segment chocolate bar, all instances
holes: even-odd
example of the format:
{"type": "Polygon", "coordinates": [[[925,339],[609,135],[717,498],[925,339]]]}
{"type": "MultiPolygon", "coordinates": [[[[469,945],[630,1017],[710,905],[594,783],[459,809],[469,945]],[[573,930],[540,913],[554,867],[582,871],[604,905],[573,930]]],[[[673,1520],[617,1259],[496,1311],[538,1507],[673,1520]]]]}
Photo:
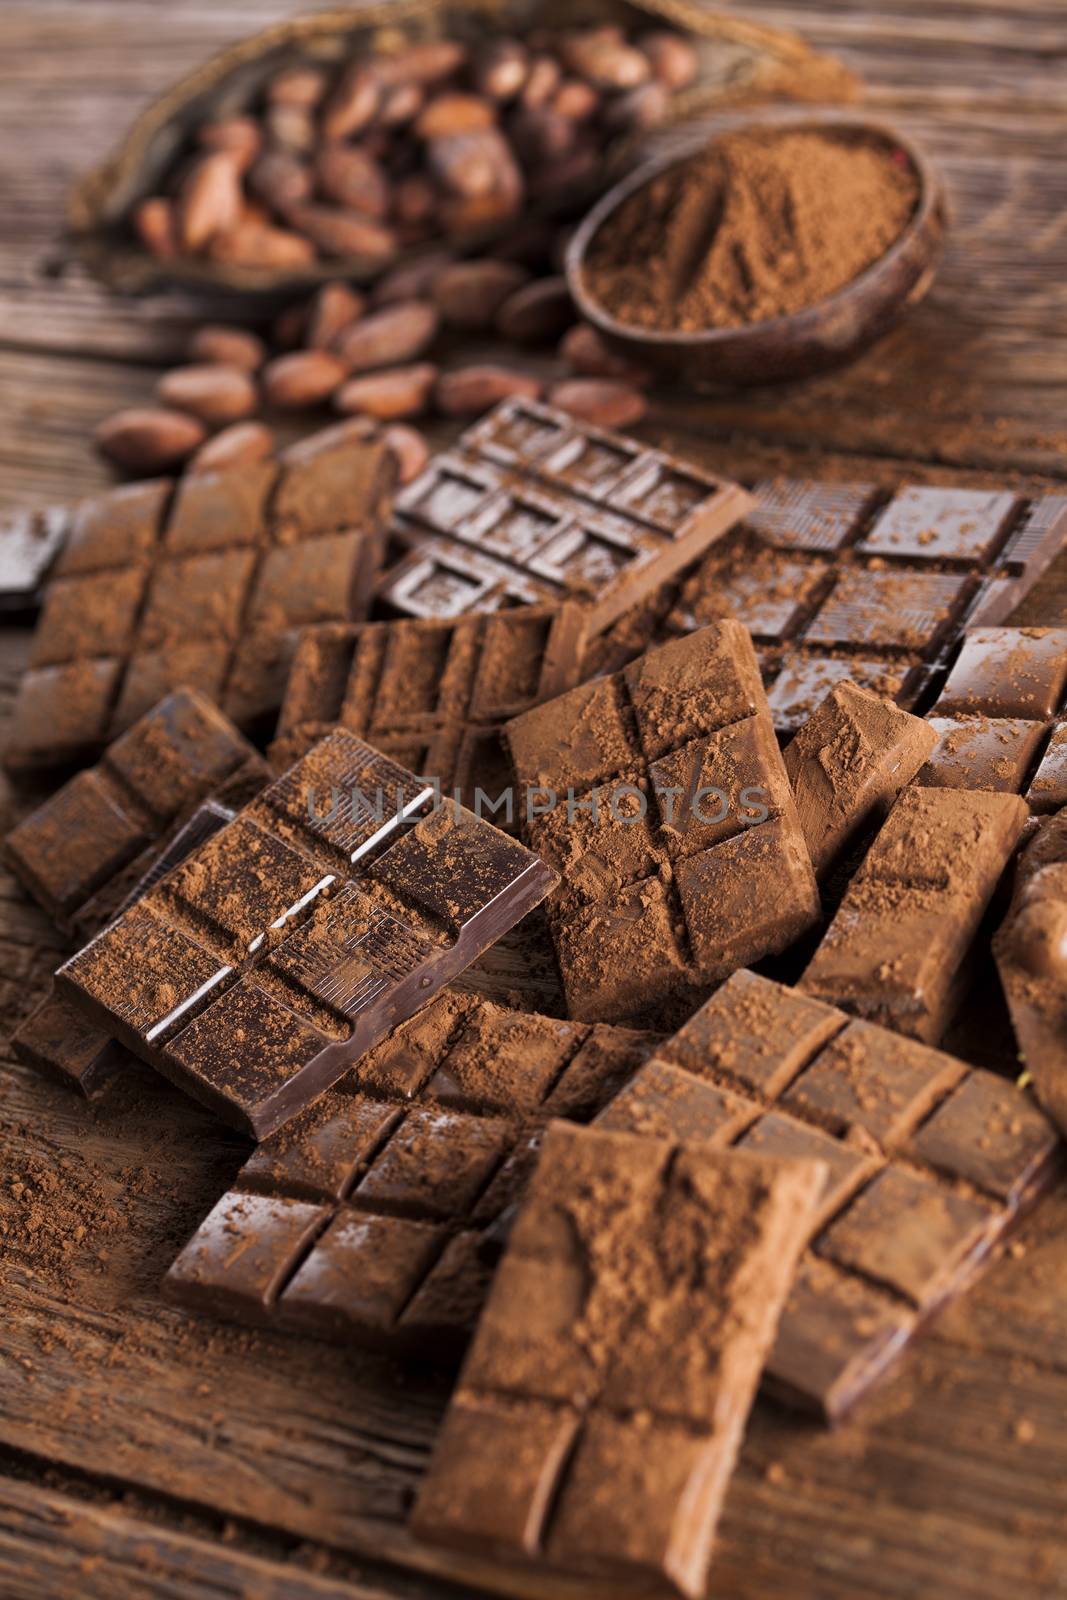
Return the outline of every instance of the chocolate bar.
{"type": "Polygon", "coordinates": [[[847,680],[835,685],[789,743],[784,757],[806,843],[817,876],[828,870],[855,841],[858,834],[868,825],[882,818],[902,788],[914,778],[936,743],[936,733],[927,722],[900,709],[890,701],[847,680]]]}
{"type": "Polygon", "coordinates": [[[446,1415],[412,1515],[412,1531],[428,1540],[645,1586],[667,1580],[689,1597],[704,1596],[713,1540],[753,1399],[826,1170],[816,1163],[778,1161],[557,1123],[551,1128],[446,1415]]]}
{"type": "Polygon", "coordinates": [[[602,1025],[591,1026],[513,1011],[450,988],[373,1050],[313,1106],[262,1143],[172,1265],[164,1284],[168,1297],[188,1308],[227,1318],[438,1358],[461,1351],[481,1308],[490,1274],[483,1250],[487,1233],[522,1188],[545,1123],[554,1116],[587,1120],[616,1091],[648,1054],[658,1037],[602,1025]]]}
{"type": "Polygon", "coordinates": [[[417,617],[449,617],[511,605],[578,599],[585,603],[590,635],[598,633],[705,552],[750,507],[749,497],[737,486],[620,435],[593,428],[547,406],[516,398],[502,403],[463,435],[454,450],[437,457],[397,498],[393,534],[408,553],[386,573],[378,588],[379,600],[396,613],[417,617]]]}
{"type": "Polygon", "coordinates": [[[39,603],[42,586],[66,540],[70,529],[71,513],[65,507],[52,507],[40,511],[18,510],[0,522],[0,612],[15,613],[35,609],[39,603]]]}
{"type": "Polygon", "coordinates": [[[64,931],[85,940],[97,932],[115,913],[130,887],[142,879],[169,829],[211,794],[236,809],[266,783],[270,771],[255,749],[211,702],[194,690],[182,689],[169,695],[112,743],[98,765],[75,776],[12,830],[5,843],[5,858],[18,879],[64,931]]]}
{"type": "Polygon", "coordinates": [[[798,989],[931,1045],[941,1038],[958,1005],[968,977],[967,957],[995,887],[1017,844],[1029,812],[1024,802],[1013,795],[911,786],[901,794],[848,887],[835,916],[798,984],[798,989]]]}
{"type": "Polygon", "coordinates": [[[353,441],[343,428],[292,447],[280,459],[181,480],[143,483],[112,491],[80,505],[48,586],[13,716],[4,762],[11,771],[90,760],[172,689],[191,685],[218,703],[244,727],[277,711],[297,633],[303,625],[364,615],[384,547],[384,515],[394,470],[386,447],[353,441]]]}
{"type": "Polygon", "coordinates": [[[957,659],[928,718],[937,735],[937,744],[917,781],[929,785],[1024,793],[1033,811],[1048,812],[1067,804],[1067,628],[978,628],[965,633],[957,659]]]}
{"type": "Polygon", "coordinates": [[[56,984],[99,1025],[225,1120],[262,1139],[326,1090],[391,1028],[418,1009],[544,897],[556,875],[521,845],[449,800],[435,806],[432,787],[342,730],[321,743],[56,973],[56,984]]]}
{"type": "Polygon", "coordinates": [[[923,1318],[958,1293],[1009,1226],[1058,1176],[1063,1152],[1054,1127],[1028,1096],[1009,1082],[745,970],[735,974],[675,1036],[663,1043],[598,1119],[597,1126],[659,1137],[691,1138],[762,1155],[822,1161],[827,1173],[809,1235],[811,1243],[797,1276],[767,1368],[767,1386],[791,1402],[837,1421],[900,1354],[923,1318]]]}
{"type": "Polygon", "coordinates": [[[581,678],[584,632],[584,609],[570,602],[557,607],[530,606],[448,620],[403,620],[347,626],[339,624],[306,630],[297,648],[278,724],[277,748],[284,753],[298,748],[337,725],[348,729],[414,771],[432,778],[442,789],[510,831],[516,820],[513,776],[501,729],[505,720],[574,686],[581,678]]]}
{"type": "Polygon", "coordinates": [[[505,731],[526,803],[524,825],[529,842],[560,871],[564,881],[548,908],[570,1015],[586,1020],[630,1020],[692,1006],[733,969],[784,949],[818,919],[819,897],[791,790],[776,742],[752,644],[739,623],[727,621],[648,652],[621,672],[594,680],[509,722],[505,731]]]}
{"type": "Polygon", "coordinates": [[[777,479],[755,485],[756,506],[741,529],[719,543],[675,593],[665,592],[656,637],[667,639],[730,614],[749,627],[756,642],[776,726],[781,733],[794,733],[834,684],[845,677],[909,707],[918,701],[964,628],[1002,624],[1055,558],[1067,537],[1067,494],[1028,498],[1016,492],[904,486],[889,490],[862,483],[843,484],[777,479]]]}
{"type": "Polygon", "coordinates": [[[1014,893],[1009,912],[993,940],[993,950],[1022,1060],[1040,1100],[1062,1131],[1067,1129],[1067,807],[1042,822],[1020,856],[1014,893]]]}

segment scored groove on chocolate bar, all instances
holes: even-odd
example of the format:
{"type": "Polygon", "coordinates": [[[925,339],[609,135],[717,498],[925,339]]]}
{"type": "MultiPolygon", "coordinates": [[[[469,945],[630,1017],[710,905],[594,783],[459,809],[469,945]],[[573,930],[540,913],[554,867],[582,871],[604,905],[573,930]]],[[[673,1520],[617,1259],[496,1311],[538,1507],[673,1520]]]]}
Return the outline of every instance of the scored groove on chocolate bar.
{"type": "Polygon", "coordinates": [[[394,535],[410,551],[380,582],[379,597],[396,611],[413,616],[451,616],[472,610],[571,598],[584,600],[591,635],[600,631],[702,554],[745,513],[751,502],[742,489],[630,439],[590,427],[561,412],[528,400],[509,400],[467,431],[452,451],[438,457],[397,499],[394,535]]]}
{"type": "Polygon", "coordinates": [[[377,1047],[313,1106],[261,1145],[170,1268],[164,1287],[169,1297],[188,1307],[236,1319],[435,1355],[450,1355],[462,1347],[481,1305],[490,1274],[481,1250],[486,1233],[521,1189],[544,1124],[552,1115],[586,1119],[613,1094],[646,1057],[659,1036],[602,1025],[591,1026],[518,1012],[449,989],[377,1047]]]}
{"type": "Polygon", "coordinates": [[[186,684],[203,691],[246,726],[277,710],[296,633],[305,624],[364,615],[383,552],[385,501],[394,476],[390,456],[380,444],[354,443],[339,430],[330,437],[292,446],[280,460],[186,478],[176,487],[168,481],[132,485],[81,504],[48,588],[15,709],[4,762],[13,770],[89,758],[169,691],[186,684]]]}
{"type": "Polygon", "coordinates": [[[818,890],[750,641],[740,623],[726,621],[645,653],[622,672],[593,680],[509,722],[506,734],[527,807],[525,829],[532,846],[558,869],[564,882],[547,906],[570,1013],[587,1021],[664,1015],[673,1006],[696,1002],[729,971],[785,948],[819,918],[818,890]]]}
{"type": "Polygon", "coordinates": [[[389,1030],[424,1003],[541,900],[555,882],[555,873],[515,841],[450,801],[434,807],[432,787],[349,734],[340,730],[326,738],[189,859],[58,971],[59,989],[122,1042],[234,1125],[262,1138],[321,1093],[389,1030]]]}
{"type": "Polygon", "coordinates": [[[812,1234],[768,1367],[768,1383],[794,1401],[835,1420],[856,1402],[901,1350],[924,1316],[961,1291],[970,1273],[1019,1214],[1058,1175],[1063,1157],[1057,1131],[1035,1104],[1011,1083],[747,971],[737,972],[675,1036],[663,1043],[598,1119],[597,1125],[662,1138],[692,1138],[772,1156],[821,1159],[828,1169],[812,1234]]]}
{"type": "Polygon", "coordinates": [[[665,1578],[693,1599],[705,1595],[712,1544],[747,1418],[806,1232],[823,1169],[818,1163],[767,1161],[694,1143],[648,1139],[557,1123],[550,1129],[438,1438],[412,1517],[416,1535],[457,1546],[597,1574],[659,1594],[665,1578]]]}

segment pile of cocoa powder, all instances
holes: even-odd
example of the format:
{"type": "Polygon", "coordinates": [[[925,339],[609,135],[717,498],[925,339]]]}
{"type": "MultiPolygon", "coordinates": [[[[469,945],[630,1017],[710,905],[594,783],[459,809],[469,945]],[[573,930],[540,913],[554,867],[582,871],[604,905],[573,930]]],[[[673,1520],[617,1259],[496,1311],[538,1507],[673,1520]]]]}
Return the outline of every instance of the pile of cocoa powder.
{"type": "Polygon", "coordinates": [[[588,292],[621,323],[659,330],[695,331],[744,325],[798,312],[840,291],[886,253],[913,216],[919,195],[919,181],[907,154],[876,138],[829,130],[783,129],[743,130],[718,140],[696,158],[673,166],[636,192],[607,220],[592,242],[584,274],[588,292]]]}

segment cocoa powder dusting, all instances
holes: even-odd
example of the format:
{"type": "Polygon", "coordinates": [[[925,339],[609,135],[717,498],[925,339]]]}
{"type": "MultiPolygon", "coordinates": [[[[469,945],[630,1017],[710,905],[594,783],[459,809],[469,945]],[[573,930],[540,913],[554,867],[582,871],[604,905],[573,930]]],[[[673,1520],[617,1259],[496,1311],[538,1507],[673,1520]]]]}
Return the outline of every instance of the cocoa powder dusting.
{"type": "Polygon", "coordinates": [[[632,196],[605,224],[591,243],[585,273],[587,290],[621,322],[648,328],[689,332],[743,325],[796,313],[833,295],[883,256],[909,222],[919,197],[918,179],[904,152],[875,139],[824,131],[747,130],[722,138],[695,159],[674,166],[632,196]]]}

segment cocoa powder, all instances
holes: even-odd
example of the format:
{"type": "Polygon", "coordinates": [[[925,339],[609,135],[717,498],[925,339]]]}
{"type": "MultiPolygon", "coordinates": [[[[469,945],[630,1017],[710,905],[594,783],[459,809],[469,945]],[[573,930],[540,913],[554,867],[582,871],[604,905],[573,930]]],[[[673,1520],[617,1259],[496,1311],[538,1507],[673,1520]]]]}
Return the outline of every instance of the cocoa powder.
{"type": "Polygon", "coordinates": [[[587,291],[621,322],[649,328],[690,332],[743,325],[801,311],[836,293],[884,255],[908,223],[919,197],[918,179],[904,152],[876,139],[833,131],[745,130],[716,141],[698,157],[672,167],[635,193],[608,219],[592,242],[585,271],[587,291]]]}

